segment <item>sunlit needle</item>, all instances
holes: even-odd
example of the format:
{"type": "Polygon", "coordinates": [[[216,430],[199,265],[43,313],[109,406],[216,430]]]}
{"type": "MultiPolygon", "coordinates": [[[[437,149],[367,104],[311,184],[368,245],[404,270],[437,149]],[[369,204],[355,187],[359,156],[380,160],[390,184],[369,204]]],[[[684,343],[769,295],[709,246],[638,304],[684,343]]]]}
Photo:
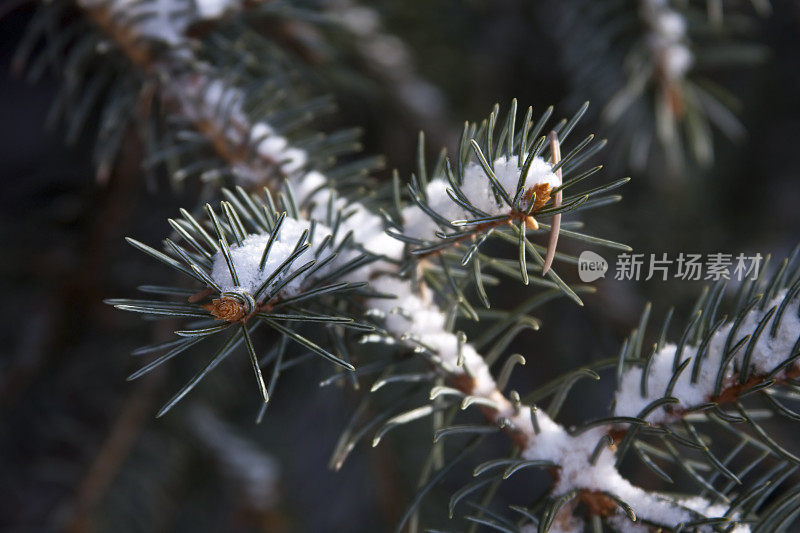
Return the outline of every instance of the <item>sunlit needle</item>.
{"type": "MultiPolygon", "coordinates": [[[[543,277],[548,272],[554,259],[560,230],[561,214],[559,213],[553,216],[546,254],[542,270],[543,277]]],[[[561,161],[560,145],[556,131],[551,131],[549,136],[552,158],[552,163],[555,167],[561,161]]],[[[555,193],[553,204],[555,208],[560,207],[562,199],[562,193],[560,189],[555,193]]],[[[561,184],[562,174],[561,167],[555,171],[558,178],[559,185],[561,184]]]]}

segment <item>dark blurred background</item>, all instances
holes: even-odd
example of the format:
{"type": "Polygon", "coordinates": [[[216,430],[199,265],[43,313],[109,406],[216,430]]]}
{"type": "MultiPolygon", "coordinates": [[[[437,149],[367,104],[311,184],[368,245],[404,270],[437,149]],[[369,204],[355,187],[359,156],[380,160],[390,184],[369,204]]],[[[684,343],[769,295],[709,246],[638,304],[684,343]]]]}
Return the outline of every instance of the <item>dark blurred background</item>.
{"type": "MultiPolygon", "coordinates": [[[[0,200],[0,280],[3,297],[0,335],[0,529],[7,531],[389,531],[407,505],[418,462],[430,435],[405,432],[373,449],[362,443],[339,473],[327,468],[328,457],[357,400],[355,393],[315,385],[331,371],[329,367],[302,365],[284,375],[262,425],[253,425],[254,412],[237,410],[235,399],[252,393],[248,366],[234,356],[192,395],[192,400],[161,419],[153,418],[161,403],[202,364],[195,357],[178,358],[163,370],[131,384],[124,379],[139,363],[127,355],[137,346],[159,340],[169,332],[103,305],[103,297],[133,297],[139,283],[168,283],[168,272],[124,243],[125,235],[153,244],[164,236],[167,218],[195,200],[191,187],[181,193],[148,190],[140,176],[141,148],[133,138],[124,147],[118,168],[108,185],[97,185],[90,160],[91,134],[66,147],[63,128],[45,129],[48,111],[60,81],[50,76],[33,85],[10,73],[11,58],[34,9],[27,4],[0,20],[0,162],[5,184],[0,200]]],[[[632,175],[622,202],[582,217],[593,233],[627,243],[640,253],[718,252],[787,255],[800,240],[800,149],[800,2],[775,0],[773,14],[755,18],[750,39],[770,51],[765,61],[714,74],[738,99],[746,136],[739,144],[714,135],[715,163],[703,170],[690,163],[678,175],[657,165],[639,173],[623,167],[601,179],[632,175]]],[[[506,106],[513,97],[539,111],[554,103],[559,114],[569,115],[580,101],[593,98],[572,85],[559,54],[568,35],[555,35],[551,25],[561,12],[550,2],[431,0],[426,2],[372,2],[388,31],[402,39],[412,70],[401,74],[413,79],[405,100],[395,95],[397,86],[360,65],[363,81],[356,85],[329,84],[341,108],[334,125],[364,127],[367,153],[381,153],[406,178],[413,170],[417,130],[427,129],[430,149],[455,144],[462,121],[484,118],[496,101],[506,106]]],[[[623,338],[634,328],[646,300],[654,301],[654,316],[660,319],[671,305],[684,318],[703,283],[682,281],[618,282],[606,278],[581,310],[562,298],[537,311],[544,328],[520,336],[508,350],[523,353],[529,364],[514,375],[513,387],[524,392],[580,365],[615,355],[623,338]]],[[[561,418],[567,424],[606,412],[614,379],[604,373],[602,381],[581,386],[568,401],[561,418]]],[[[428,506],[446,527],[445,499],[464,479],[454,479],[439,488],[428,506]]],[[[493,302],[505,308],[525,295],[514,285],[494,290],[493,302]]],[[[509,495],[541,480],[521,476],[501,489],[509,495]]],[[[585,131],[603,130],[596,113],[581,125],[585,131]]]]}

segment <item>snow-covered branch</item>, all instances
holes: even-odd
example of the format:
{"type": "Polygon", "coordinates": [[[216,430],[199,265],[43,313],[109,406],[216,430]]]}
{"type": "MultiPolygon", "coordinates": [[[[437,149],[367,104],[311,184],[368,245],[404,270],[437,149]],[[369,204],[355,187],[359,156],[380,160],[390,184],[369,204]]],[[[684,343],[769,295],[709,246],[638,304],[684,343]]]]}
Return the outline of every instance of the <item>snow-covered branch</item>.
{"type": "MultiPolygon", "coordinates": [[[[468,165],[463,174],[463,181],[458,192],[447,179],[437,178],[428,183],[424,192],[427,212],[418,205],[411,205],[403,209],[403,236],[428,241],[437,240],[437,233],[441,231],[442,219],[453,222],[456,227],[476,218],[512,217],[517,216],[525,218],[527,212],[534,212],[547,203],[552,189],[561,185],[561,180],[553,171],[553,164],[546,162],[541,156],[533,156],[528,166],[516,156],[507,157],[503,156],[492,162],[492,180],[480,164],[474,162],[468,165]],[[520,183],[523,167],[526,172],[523,183],[525,191],[519,201],[510,205],[504,201],[513,199],[520,183]],[[430,212],[440,215],[435,219],[430,212]]],[[[529,225],[539,227],[531,217],[529,225]]],[[[495,225],[507,222],[503,219],[495,225]]]]}
{"type": "Polygon", "coordinates": [[[266,122],[250,120],[244,110],[245,94],[242,88],[230,83],[214,66],[198,57],[194,39],[187,34],[193,24],[219,19],[223,14],[245,7],[238,0],[208,0],[176,2],[169,0],[136,1],[132,0],[79,0],[79,4],[102,31],[107,34],[141,72],[156,82],[157,93],[166,108],[194,125],[206,138],[218,155],[225,160],[240,184],[248,188],[256,188],[278,180],[304,167],[308,162],[307,151],[289,146],[289,141],[266,122]]]}
{"type": "MultiPolygon", "coordinates": [[[[77,0],[79,7],[96,16],[98,21],[102,20],[102,26],[111,32],[118,44],[125,41],[125,47],[148,49],[161,45],[170,49],[191,47],[188,29],[193,25],[218,19],[228,13],[241,10],[246,2],[239,0],[77,0]]],[[[250,0],[247,4],[257,3],[250,0]]]]}
{"type": "Polygon", "coordinates": [[[686,20],[681,14],[670,7],[668,0],[642,0],[642,17],[650,31],[647,37],[647,43],[650,48],[657,66],[657,74],[665,79],[665,83],[672,83],[684,77],[691,67],[694,61],[693,55],[687,44],[687,37],[686,20]]]}
{"type": "Polygon", "coordinates": [[[740,396],[758,386],[781,382],[788,378],[797,377],[799,368],[796,364],[786,365],[786,361],[797,354],[800,347],[800,322],[797,291],[782,290],[768,303],[751,308],[742,316],[721,325],[699,346],[666,344],[649,358],[646,370],[640,366],[633,366],[623,373],[616,397],[615,414],[621,416],[641,416],[651,423],[665,423],[679,418],[687,413],[712,403],[719,405],[736,401],[740,396]],[[645,414],[647,406],[664,397],[676,398],[678,402],[645,414]]]}
{"type": "MultiPolygon", "coordinates": [[[[611,426],[597,427],[578,434],[572,434],[540,410],[532,411],[530,406],[516,406],[499,390],[490,370],[482,358],[469,343],[460,344],[456,335],[444,329],[445,316],[431,300],[415,295],[409,283],[387,276],[372,282],[379,291],[399,295],[396,300],[373,300],[372,305],[386,316],[386,326],[390,333],[423,350],[433,349],[440,368],[449,369],[449,382],[458,388],[468,397],[476,397],[484,401],[478,403],[493,423],[503,427],[521,447],[521,457],[527,460],[539,460],[557,465],[553,494],[556,498],[577,489],[581,498],[588,500],[605,513],[623,530],[636,530],[616,504],[615,498],[629,505],[637,519],[671,528],[703,517],[721,517],[727,509],[700,498],[675,499],[634,486],[621,475],[616,467],[616,455],[613,449],[604,445],[604,437],[610,432],[611,426]]],[[[742,526],[735,531],[750,530],[742,526]]]]}
{"type": "MultiPolygon", "coordinates": [[[[188,15],[172,16],[173,2],[146,4],[157,16],[137,17],[136,7],[124,0],[96,3],[85,0],[80,2],[109,33],[135,63],[157,78],[162,98],[196,126],[231,167],[243,186],[266,185],[275,192],[283,188],[298,206],[297,218],[287,217],[265,222],[259,231],[246,233],[230,213],[227,226],[237,242],[225,242],[225,230],[215,221],[219,241],[198,247],[200,255],[206,255],[208,272],[180,267],[223,296],[202,308],[223,323],[212,331],[241,322],[242,338],[232,337],[231,344],[245,340],[266,401],[267,392],[245,323],[253,313],[264,310],[266,303],[294,298],[313,285],[316,276],[325,276],[365,252],[381,259],[342,272],[338,281],[368,281],[376,292],[396,298],[368,298],[365,303],[371,314],[383,317],[383,325],[393,340],[426,354],[451,387],[466,398],[462,406],[478,405],[490,422],[504,429],[519,446],[522,459],[554,465],[553,497],[573,494],[625,531],[637,529],[625,516],[670,529],[702,517],[722,517],[728,509],[701,498],[680,499],[635,487],[618,472],[616,450],[606,442],[613,425],[603,425],[583,431],[570,431],[539,410],[513,401],[503,393],[482,355],[448,328],[446,317],[429,286],[412,284],[401,267],[406,253],[404,242],[446,239],[456,233],[458,226],[519,221],[520,247],[524,258],[526,229],[539,228],[533,215],[548,202],[552,190],[563,186],[559,169],[580,150],[568,154],[563,162],[549,161],[534,149],[525,140],[530,119],[518,144],[512,125],[506,138],[509,148],[505,155],[494,154],[490,137],[485,155],[473,140],[477,161],[470,161],[453,181],[436,177],[417,190],[417,204],[402,209],[394,237],[385,227],[384,220],[362,204],[337,196],[332,180],[313,167],[310,152],[295,146],[268,121],[251,121],[244,108],[245,93],[195,56],[185,29],[198,20],[217,17],[235,4],[201,2],[188,15]],[[250,303],[249,309],[223,307],[224,294],[250,303]],[[354,245],[333,258],[332,251],[350,236],[354,245]],[[331,212],[342,213],[336,228],[332,227],[331,212]]],[[[740,324],[718,330],[706,347],[685,347],[683,356],[698,359],[698,372],[688,372],[673,380],[674,366],[684,364],[675,346],[666,346],[653,356],[650,374],[645,378],[648,392],[637,396],[643,370],[630,369],[623,377],[615,415],[637,417],[647,405],[668,393],[688,407],[713,400],[720,387],[725,391],[742,372],[768,373],[787,358],[800,329],[795,299],[779,307],[792,312],[751,311],[740,324]],[[738,331],[752,334],[754,342],[733,359],[743,369],[736,376],[725,359],[738,331]],[[757,336],[774,320],[779,320],[769,338],[757,336]],[[723,367],[722,385],[713,369],[723,367]]],[[[683,44],[684,28],[663,3],[651,0],[654,51],[664,56],[664,75],[671,79],[682,76],[692,63],[683,44]]],[[[668,421],[667,416],[655,411],[645,417],[649,425],[668,421]]],[[[568,513],[558,519],[559,526],[577,527],[568,513]]],[[[191,265],[193,257],[175,248],[176,253],[191,265]]],[[[575,123],[563,121],[564,137],[575,123]]],[[[779,378],[785,367],[769,378],[779,378]]],[[[186,388],[169,405],[182,398],[186,388]]]]}

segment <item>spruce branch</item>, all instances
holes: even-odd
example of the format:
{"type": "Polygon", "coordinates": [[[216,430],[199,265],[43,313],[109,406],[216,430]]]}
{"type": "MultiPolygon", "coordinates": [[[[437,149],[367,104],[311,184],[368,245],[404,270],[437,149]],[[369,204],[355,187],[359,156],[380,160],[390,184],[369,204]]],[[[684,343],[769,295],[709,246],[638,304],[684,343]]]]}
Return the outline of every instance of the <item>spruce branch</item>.
{"type": "MultiPolygon", "coordinates": [[[[484,280],[481,271],[481,247],[491,239],[507,241],[517,246],[518,264],[514,276],[527,285],[533,276],[548,275],[550,283],[560,287],[577,302],[581,303],[575,292],[554,272],[548,272],[554,259],[570,261],[575,259],[555,252],[562,214],[573,214],[590,207],[616,201],[619,197],[604,194],[628,182],[628,177],[578,193],[573,193],[575,186],[600,170],[601,166],[581,171],[582,164],[604,147],[606,141],[595,141],[591,134],[574,146],[562,159],[557,147],[564,141],[586,111],[588,103],[581,107],[569,120],[564,119],[552,126],[550,143],[545,132],[553,108],[547,109],[535,123],[532,108],[528,108],[523,121],[518,121],[517,102],[513,100],[509,110],[502,121],[498,105],[483,124],[466,124],[452,162],[443,151],[432,169],[426,168],[424,151],[420,147],[418,172],[408,186],[411,202],[405,207],[399,195],[399,187],[395,188],[395,218],[388,216],[389,234],[405,244],[413,264],[427,274],[440,267],[443,274],[442,282],[458,288],[454,293],[462,306],[466,287],[452,279],[470,263],[474,266],[466,276],[479,290],[483,304],[488,308],[488,300],[482,287],[484,280]],[[547,247],[535,243],[531,238],[546,231],[551,234],[547,247]],[[571,193],[561,206],[562,193],[567,190],[571,193]],[[551,224],[543,225],[539,220],[552,218],[551,224]]],[[[562,233],[566,237],[620,249],[628,249],[626,245],[569,230],[562,233]]]]}
{"type": "MultiPolygon", "coordinates": [[[[323,163],[353,146],[352,134],[295,139],[288,133],[327,104],[314,100],[257,119],[242,80],[215,67],[210,55],[199,54],[188,29],[200,21],[219,18],[233,3],[202,3],[193,15],[160,10],[161,3],[132,4],[121,0],[84,1],[79,4],[153,84],[159,103],[194,128],[190,137],[210,143],[219,159],[209,168],[233,178],[241,187],[223,192],[226,198],[201,221],[186,211],[170,223],[175,234],[164,241],[163,251],[131,239],[133,246],[189,278],[192,288],[148,286],[142,288],[166,299],[109,300],[116,307],[152,318],[189,318],[174,340],[139,351],[162,354],[130,377],[135,379],[207,339],[225,337],[205,367],[160,410],[166,413],[235,350],[244,345],[264,404],[283,368],[304,358],[283,361],[290,342],[345,369],[350,380],[379,371],[370,394],[406,385],[405,390],[429,393],[421,406],[411,393],[361,429],[348,428],[331,463],[338,467],[359,438],[372,434],[375,446],[388,432],[429,417],[433,420],[433,445],[420,479],[420,490],[397,529],[411,522],[424,495],[458,464],[470,457],[487,435],[504,432],[515,445],[510,456],[476,467],[475,480],[453,495],[449,507],[451,516],[479,489],[492,488],[523,469],[547,469],[553,484],[538,505],[514,508],[524,518],[518,525],[476,503],[466,520],[499,529],[578,530],[586,518],[626,531],[642,527],[709,530],[717,526],[745,532],[770,491],[758,482],[746,492],[730,492],[746,475],[715,454],[694,424],[697,414],[716,424],[746,423],[752,434],[741,442],[782,459],[782,476],[797,459],[774,440],[742,399],[761,395],[773,412],[795,421],[798,415],[777,400],[779,389],[795,394],[797,340],[789,351],[786,338],[797,334],[797,276],[782,268],[758,298],[746,298],[733,323],[715,319],[721,289],[715,290],[676,346],[658,345],[647,359],[641,359],[642,336],[624,344],[617,367],[621,393],[640,392],[636,401],[619,401],[611,415],[568,429],[554,420],[569,390],[581,377],[598,377],[591,369],[561,377],[539,398],[554,397],[546,411],[505,388],[515,365],[534,358],[528,353],[509,357],[497,371],[491,368],[509,341],[520,329],[539,325],[526,313],[554,296],[565,294],[580,302],[581,287],[570,287],[549,267],[554,259],[571,259],[555,251],[558,235],[623,250],[624,245],[561,227],[561,215],[612,203],[618,196],[602,196],[626,181],[620,180],[562,199],[562,192],[595,173],[577,169],[603,145],[590,136],[561,155],[561,147],[586,109],[545,129],[550,109],[534,124],[531,110],[518,127],[516,103],[502,121],[497,107],[481,125],[468,124],[451,161],[444,153],[430,173],[422,162],[409,187],[411,204],[405,206],[399,192],[376,212],[370,208],[379,195],[354,203],[335,189],[369,165],[330,169],[323,163]],[[629,448],[663,479],[671,477],[655,462],[666,457],[703,487],[702,496],[676,496],[638,488],[621,475],[618,462],[629,448]],[[512,312],[476,311],[465,298],[465,289],[473,282],[487,308],[486,286],[497,280],[481,272],[481,264],[546,289],[512,312]],[[395,372],[405,361],[388,357],[372,366],[350,363],[343,330],[355,330],[363,343],[376,342],[402,349],[406,358],[426,362],[424,371],[395,372]],[[495,320],[490,334],[473,344],[455,327],[458,317],[495,320]],[[480,246],[492,236],[515,244],[518,261],[492,257],[480,246]],[[261,358],[255,332],[262,325],[281,336],[277,348],[261,358]],[[468,444],[446,461],[442,443],[468,437],[468,444]],[[299,328],[303,324],[326,329],[334,349],[299,328]],[[527,234],[539,231],[552,235],[548,247],[532,244],[527,234]],[[464,423],[455,418],[461,411],[478,412],[485,421],[464,423]],[[701,475],[704,467],[730,484],[720,489],[701,475]],[[481,356],[478,346],[497,339],[502,348],[481,356]],[[684,447],[702,454],[702,461],[681,459],[684,447]],[[264,197],[251,193],[266,186],[264,197]],[[271,376],[261,372],[271,362],[271,376]],[[552,128],[551,142],[542,134],[552,128]]],[[[795,515],[794,491],[773,501],[762,524],[779,526],[795,515]]],[[[670,91],[688,67],[668,62],[659,67],[670,91]]],[[[204,161],[195,161],[194,170],[210,171],[204,161]]]]}
{"type": "MultiPolygon", "coordinates": [[[[241,189],[228,195],[237,203],[221,202],[222,218],[207,204],[208,221],[205,227],[187,212],[182,212],[183,218],[169,221],[186,242],[187,248],[166,238],[164,253],[130,238],[133,246],[191,279],[196,288],[145,287],[145,291],[171,297],[168,301],[116,299],[106,301],[117,308],[155,318],[183,317],[195,320],[189,328],[175,331],[178,339],[146,351],[167,351],[129,377],[137,379],[197,344],[220,334],[228,335],[228,339],[216,353],[212,361],[158,413],[162,416],[199,383],[201,379],[243,343],[249,355],[263,401],[268,402],[269,393],[252,335],[256,328],[262,324],[327,360],[352,371],[351,364],[318,344],[296,329],[303,325],[325,326],[335,332],[345,328],[370,332],[372,327],[348,316],[329,313],[330,303],[357,292],[364,284],[359,278],[376,258],[355,247],[334,220],[341,218],[341,212],[331,213],[330,226],[288,218],[285,211],[279,213],[241,189]]],[[[279,204],[286,210],[289,202],[285,195],[280,195],[279,204]]],[[[280,366],[278,361],[275,365],[276,376],[280,366]]]]}
{"type": "MultiPolygon", "coordinates": [[[[670,528],[699,519],[714,518],[718,508],[703,500],[678,500],[634,487],[616,471],[616,455],[604,444],[611,426],[622,423],[651,426],[642,416],[602,419],[570,432],[543,412],[504,395],[485,360],[463,336],[452,332],[448,317],[440,310],[424,278],[405,280],[397,276],[403,269],[403,251],[396,246],[380,261],[358,266],[379,298],[365,294],[364,305],[373,317],[382,317],[383,332],[377,336],[383,343],[390,339],[423,355],[447,384],[431,390],[431,401],[446,399],[438,408],[423,406],[387,419],[377,433],[376,444],[388,430],[431,415],[446,406],[479,410],[487,419],[488,425],[441,426],[436,435],[477,434],[475,445],[487,433],[502,429],[520,449],[520,457],[531,466],[549,465],[554,477],[553,505],[545,508],[539,522],[547,525],[573,507],[564,505],[576,496],[599,515],[616,525],[623,515],[670,528]]],[[[223,204],[224,222],[209,208],[209,217],[216,240],[197,223],[187,219],[182,225],[196,244],[205,241],[207,248],[190,252],[168,241],[173,257],[139,245],[141,249],[206,285],[201,296],[209,298],[209,290],[234,301],[201,305],[113,302],[127,309],[151,314],[172,313],[242,322],[245,333],[249,316],[259,320],[320,354],[320,346],[290,333],[278,320],[296,318],[275,314],[275,308],[261,310],[264,294],[292,298],[304,296],[283,293],[268,290],[277,279],[292,280],[291,260],[279,258],[280,266],[274,273],[261,266],[279,222],[290,220],[273,209],[264,210],[265,220],[257,218],[263,209],[246,209],[238,213],[233,203],[223,204]],[[248,247],[248,225],[261,233],[257,253],[250,253],[250,266],[238,264],[235,253],[248,247]],[[212,266],[207,256],[212,253],[217,254],[212,266]]],[[[366,250],[384,243],[370,226],[349,223],[346,237],[356,249],[366,250]]],[[[316,195],[328,195],[326,205],[333,203],[334,193],[328,188],[319,189],[319,176],[312,172],[299,179],[296,189],[317,191],[309,197],[300,196],[299,204],[312,206],[304,211],[313,215],[316,195]],[[318,186],[309,187],[305,179],[318,186]]],[[[161,410],[169,409],[243,339],[234,334],[205,370],[161,410]]],[[[342,211],[327,210],[327,223],[334,235],[342,224],[367,216],[359,203],[347,206],[357,214],[342,221],[342,211]]],[[[314,221],[299,235],[285,241],[287,258],[300,255],[314,221]]],[[[300,213],[290,185],[278,201],[284,209],[299,217],[300,213]]],[[[492,169],[485,156],[478,166],[491,184],[492,169]]],[[[238,202],[244,206],[257,201],[242,190],[238,202]]],[[[215,334],[218,328],[198,330],[197,335],[215,334]]],[[[491,135],[486,135],[487,152],[492,154],[491,135]]],[[[520,169],[514,183],[525,182],[520,169]]],[[[325,241],[333,246],[339,241],[333,237],[325,241]]],[[[509,371],[501,371],[505,383],[509,371]]],[[[265,204],[273,205],[269,195],[265,204]]]]}
{"type": "MultiPolygon", "coordinates": [[[[739,105],[736,98],[714,78],[718,71],[734,68],[741,70],[764,61],[767,54],[763,46],[747,41],[749,24],[742,24],[752,10],[742,9],[740,2],[726,2],[727,18],[722,17],[721,2],[685,2],[654,0],[627,0],[623,2],[555,2],[548,4],[554,37],[563,43],[561,55],[564,67],[573,81],[574,92],[573,101],[591,96],[591,101],[604,103],[600,117],[617,159],[626,167],[655,170],[666,163],[677,178],[692,162],[707,167],[714,159],[714,130],[736,143],[744,137],[744,129],[736,115],[739,105]]],[[[762,7],[769,2],[758,2],[762,7]]]]}
{"type": "MultiPolygon", "coordinates": [[[[705,504],[690,511],[682,502],[637,488],[622,477],[615,468],[615,455],[611,449],[598,446],[614,423],[622,419],[615,418],[604,421],[597,427],[581,431],[569,432],[540,410],[512,401],[502,393],[486,363],[470,344],[459,344],[457,336],[443,332],[444,318],[433,303],[414,295],[405,297],[401,303],[404,313],[393,312],[390,300],[382,308],[387,315],[386,330],[400,338],[417,339],[417,349],[434,351],[437,367],[447,378],[448,388],[431,390],[431,396],[436,398],[444,394],[464,410],[476,405],[488,420],[489,426],[476,426],[482,434],[492,426],[502,428],[521,450],[520,456],[532,466],[547,466],[554,475],[553,495],[558,496],[573,491],[589,504],[591,508],[613,522],[617,521],[617,505],[610,505],[615,499],[624,503],[640,519],[663,526],[673,527],[680,523],[693,521],[696,516],[715,512],[705,504]],[[437,314],[442,318],[432,320],[437,314]]],[[[387,428],[412,421],[432,413],[429,408],[410,412],[388,421],[387,428]]],[[[383,291],[404,294],[399,281],[386,278],[374,281],[376,287],[383,291]]],[[[633,418],[636,424],[648,424],[639,418],[633,418]]],[[[451,426],[444,430],[453,431],[455,427],[451,426]]]]}
{"type": "MultiPolygon", "coordinates": [[[[149,150],[146,169],[166,162],[177,181],[196,173],[206,180],[239,184],[253,190],[268,184],[278,185],[282,178],[308,165],[311,158],[318,168],[328,167],[337,157],[358,147],[356,131],[342,132],[327,136],[304,131],[303,126],[332,107],[327,100],[299,96],[291,66],[274,46],[261,45],[262,57],[240,55],[241,43],[231,47],[225,39],[209,39],[201,42],[193,30],[198,26],[228,23],[227,15],[260,3],[225,2],[177,3],[149,0],[84,0],[76,5],[87,17],[71,18],[72,2],[58,1],[42,9],[25,40],[20,46],[15,63],[18,70],[26,63],[40,40],[47,39],[45,50],[36,56],[30,68],[31,76],[49,66],[67,79],[64,109],[70,124],[70,136],[74,138],[83,127],[92,108],[103,103],[104,113],[96,147],[99,180],[108,180],[118,150],[133,121],[149,150]],[[166,114],[175,125],[190,125],[189,130],[171,127],[161,128],[157,113],[166,114]],[[44,29],[66,24],[60,39],[48,39],[44,29]],[[238,66],[232,71],[219,71],[214,62],[222,57],[238,66]],[[94,80],[85,86],[81,85],[83,78],[94,80]]],[[[343,178],[361,173],[376,163],[368,158],[338,172],[343,178]]]]}

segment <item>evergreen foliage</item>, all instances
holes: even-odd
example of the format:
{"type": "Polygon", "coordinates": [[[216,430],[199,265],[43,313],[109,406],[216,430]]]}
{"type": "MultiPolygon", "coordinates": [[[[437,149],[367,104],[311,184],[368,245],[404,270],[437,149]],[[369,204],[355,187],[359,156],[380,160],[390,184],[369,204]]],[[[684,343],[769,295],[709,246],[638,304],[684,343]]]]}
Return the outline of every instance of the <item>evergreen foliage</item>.
{"type": "MultiPolygon", "coordinates": [[[[34,79],[50,68],[64,80],[52,115],[63,119],[68,139],[77,139],[88,126],[96,131],[93,153],[99,181],[110,181],[133,131],[145,149],[142,168],[157,196],[192,189],[196,200],[167,221],[160,246],[127,239],[133,247],[173,271],[141,282],[142,298],[109,298],[106,303],[152,322],[158,340],[133,352],[146,361],[127,378],[146,383],[175,366],[194,374],[153,414],[167,421],[131,457],[117,490],[142,494],[131,502],[113,490],[108,498],[116,513],[145,516],[143,529],[152,527],[161,511],[147,496],[182,477],[203,454],[211,454],[247,508],[268,531],[277,468],[271,458],[208,407],[218,401],[262,423],[268,412],[300,400],[277,379],[294,367],[323,363],[322,392],[335,395],[334,385],[358,399],[331,454],[329,466],[338,471],[354,453],[413,433],[416,462],[407,467],[417,486],[395,524],[397,531],[792,531],[800,510],[797,439],[791,433],[800,416],[800,260],[797,253],[734,289],[721,282],[705,289],[680,329],[671,314],[652,332],[649,303],[617,355],[570,371],[537,387],[512,389],[519,366],[546,367],[543,353],[513,353],[509,348],[520,333],[542,326],[534,312],[558,297],[579,306],[595,286],[571,282],[577,248],[631,252],[632,248],[584,223],[585,211],[620,209],[618,189],[630,179],[605,176],[598,162],[608,141],[577,135],[587,121],[588,102],[557,121],[552,106],[539,113],[512,100],[505,111],[497,104],[483,121],[466,123],[454,148],[430,157],[424,134],[418,136],[415,172],[380,181],[372,176],[383,159],[362,155],[359,130],[317,131],[333,109],[316,76],[359,79],[346,61],[330,65],[319,59],[365,53],[364,43],[387,43],[377,23],[360,32],[358,8],[345,3],[218,0],[56,0],[41,5],[15,60],[34,79]],[[586,378],[614,382],[614,400],[608,412],[576,422],[562,416],[562,409],[586,378]],[[256,390],[242,391],[227,374],[217,390],[191,392],[236,352],[236,368],[247,367],[256,390]],[[431,496],[442,482],[459,486],[443,505],[431,496]],[[501,290],[525,291],[523,301],[508,307],[501,290]],[[158,465],[159,475],[136,475],[139,462],[158,465]],[[548,480],[539,484],[518,482],[537,472],[548,480]],[[179,441],[176,433],[194,434],[194,447],[179,441]]],[[[684,144],[698,163],[712,162],[712,125],[734,139],[744,132],[715,85],[699,78],[701,71],[732,59],[738,64],[763,57],[759,48],[731,43],[754,5],[644,0],[635,2],[559,2],[556,25],[564,68],[576,89],[601,102],[598,115],[616,150],[641,168],[664,161],[685,169],[684,144]]],[[[131,408],[151,415],[150,403],[131,408]]],[[[316,447],[315,427],[304,428],[316,447]]]]}

